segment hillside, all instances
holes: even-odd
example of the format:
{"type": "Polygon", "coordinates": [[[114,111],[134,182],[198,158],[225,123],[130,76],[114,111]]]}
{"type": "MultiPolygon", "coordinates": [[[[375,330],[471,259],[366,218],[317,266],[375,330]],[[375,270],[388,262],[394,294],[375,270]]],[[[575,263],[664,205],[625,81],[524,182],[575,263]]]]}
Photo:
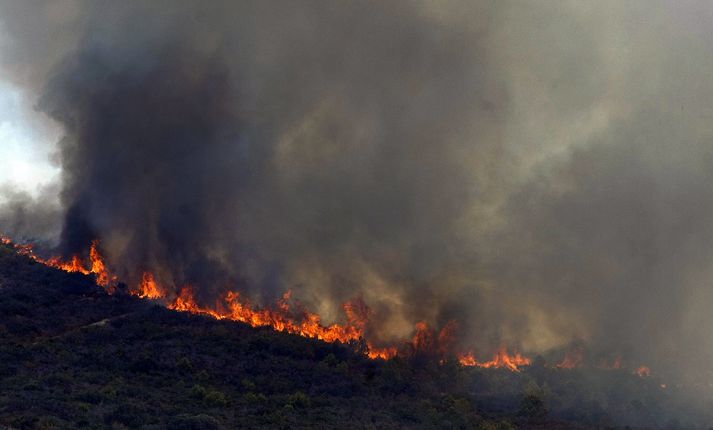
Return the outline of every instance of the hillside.
{"type": "Polygon", "coordinates": [[[206,429],[255,428],[466,428],[489,429],[535,428],[593,428],[624,423],[642,427],[680,425],[661,414],[666,400],[654,379],[644,380],[628,373],[596,370],[558,371],[537,363],[519,374],[504,370],[466,368],[454,363],[439,365],[425,357],[374,362],[358,352],[360,346],[331,344],[232,322],[167,310],[159,305],[127,296],[108,296],[87,276],[66,273],[40,265],[2,245],[0,253],[0,427],[23,429],[85,428],[206,429]]]}

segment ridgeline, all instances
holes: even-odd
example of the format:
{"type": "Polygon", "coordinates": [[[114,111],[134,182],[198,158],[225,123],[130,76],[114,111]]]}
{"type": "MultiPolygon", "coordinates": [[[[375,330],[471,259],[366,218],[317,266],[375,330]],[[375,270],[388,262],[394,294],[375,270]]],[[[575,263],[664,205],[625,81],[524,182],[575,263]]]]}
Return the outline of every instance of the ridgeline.
{"type": "Polygon", "coordinates": [[[10,246],[0,244],[0,429],[168,429],[302,428],[377,429],[425,428],[442,429],[565,429],[616,428],[625,424],[639,429],[687,424],[669,419],[664,405],[669,400],[653,378],[643,379],[625,372],[584,369],[565,371],[548,368],[537,362],[520,373],[499,369],[465,368],[454,362],[439,364],[427,357],[397,358],[389,361],[371,360],[359,352],[361,345],[332,344],[235,322],[168,310],[157,304],[125,295],[107,295],[90,277],[49,268],[16,253],[10,246]]]}

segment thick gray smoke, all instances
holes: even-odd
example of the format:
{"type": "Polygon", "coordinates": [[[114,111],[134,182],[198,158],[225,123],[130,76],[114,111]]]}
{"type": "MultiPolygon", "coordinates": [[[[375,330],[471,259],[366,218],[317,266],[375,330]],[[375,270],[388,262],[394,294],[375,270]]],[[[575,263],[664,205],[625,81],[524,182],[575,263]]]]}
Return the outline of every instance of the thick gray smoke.
{"type": "Polygon", "coordinates": [[[0,224],[2,228],[2,233],[8,235],[18,241],[35,243],[49,247],[61,226],[62,211],[56,200],[57,191],[56,186],[52,185],[43,188],[37,197],[31,195],[25,191],[20,190],[7,184],[0,185],[0,224]]]}
{"type": "Polygon", "coordinates": [[[542,354],[582,340],[593,352],[669,370],[709,370],[713,349],[709,260],[713,257],[713,42],[709,29],[713,11],[708,1],[660,2],[410,2],[226,1],[200,6],[198,2],[96,2],[48,6],[39,2],[7,2],[2,9],[13,52],[24,53],[8,70],[32,70],[16,79],[38,94],[38,107],[65,127],[66,136],[58,146],[62,165],[63,226],[60,247],[67,254],[83,250],[98,237],[111,263],[123,278],[134,282],[143,270],[154,270],[166,285],[195,285],[203,301],[228,288],[239,288],[259,300],[270,301],[288,289],[328,320],[339,317],[339,304],[359,294],[374,310],[374,335],[386,339],[407,336],[419,319],[438,326],[455,317],[460,323],[462,342],[488,351],[503,344],[542,354]],[[64,53],[48,67],[49,50],[64,53]]]}

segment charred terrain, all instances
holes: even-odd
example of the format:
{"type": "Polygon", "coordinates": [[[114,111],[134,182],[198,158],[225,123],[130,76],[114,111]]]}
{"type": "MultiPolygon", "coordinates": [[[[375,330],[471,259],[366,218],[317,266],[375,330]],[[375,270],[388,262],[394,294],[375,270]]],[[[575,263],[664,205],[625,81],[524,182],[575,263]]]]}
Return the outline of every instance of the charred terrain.
{"type": "Polygon", "coordinates": [[[361,344],[328,343],[235,322],[170,310],[149,301],[122,294],[109,295],[89,276],[55,270],[18,253],[9,245],[0,245],[0,428],[130,428],[216,429],[227,428],[445,428],[511,429],[518,428],[691,428],[704,419],[678,398],[674,388],[663,389],[656,377],[640,377],[624,370],[550,368],[540,358],[518,372],[502,369],[485,369],[462,366],[455,359],[440,363],[425,354],[385,361],[368,359],[361,344]]]}

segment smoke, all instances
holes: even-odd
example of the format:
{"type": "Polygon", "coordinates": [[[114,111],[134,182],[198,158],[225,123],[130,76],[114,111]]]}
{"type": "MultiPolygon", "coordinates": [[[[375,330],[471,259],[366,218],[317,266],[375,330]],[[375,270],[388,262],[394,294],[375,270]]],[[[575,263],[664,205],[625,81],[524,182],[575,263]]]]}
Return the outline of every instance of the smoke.
{"type": "Polygon", "coordinates": [[[63,228],[59,247],[67,254],[84,250],[97,237],[121,278],[135,281],[143,270],[154,270],[165,285],[195,285],[201,300],[209,301],[226,288],[238,288],[267,303],[288,289],[328,320],[338,318],[340,303],[359,295],[374,309],[373,335],[384,339],[406,337],[420,319],[437,326],[458,319],[462,341],[490,351],[502,343],[543,354],[580,340],[601,354],[622,354],[628,361],[670,370],[708,370],[713,348],[710,326],[710,259],[713,255],[712,41],[708,26],[713,11],[708,1],[598,3],[444,2],[320,2],[308,1],[263,2],[102,2],[76,3],[53,14],[29,13],[27,9],[49,7],[39,2],[2,4],[7,26],[15,15],[34,16],[41,31],[16,34],[13,47],[24,56],[15,70],[33,70],[24,85],[38,95],[38,107],[65,128],[61,143],[63,228]],[[47,48],[65,55],[48,66],[47,48]],[[37,43],[59,33],[51,44],[37,43]]]}
{"type": "Polygon", "coordinates": [[[80,251],[98,237],[120,275],[130,280],[145,270],[156,271],[167,285],[197,285],[204,300],[233,284],[271,299],[290,287],[302,292],[303,298],[335,316],[341,302],[360,294],[400,319],[402,333],[410,331],[415,318],[437,317],[438,305],[422,316],[423,301],[441,296],[436,285],[446,266],[461,258],[456,221],[473,201],[488,192],[470,170],[483,174],[498,155],[498,124],[504,91],[487,66],[487,53],[478,44],[477,29],[454,31],[428,17],[417,6],[303,3],[229,3],[201,9],[188,2],[177,8],[159,4],[92,4],[97,10],[78,46],[57,65],[43,90],[38,106],[65,127],[66,135],[60,145],[63,174],[62,200],[66,211],[61,246],[66,255],[80,251]],[[481,135],[476,143],[470,138],[475,130],[481,135]]]}
{"type": "Polygon", "coordinates": [[[3,233],[9,235],[18,241],[42,244],[48,244],[56,241],[58,233],[61,229],[61,219],[62,213],[61,208],[56,201],[57,190],[55,185],[49,185],[41,188],[36,198],[27,192],[7,184],[0,187],[0,225],[3,233]]]}

